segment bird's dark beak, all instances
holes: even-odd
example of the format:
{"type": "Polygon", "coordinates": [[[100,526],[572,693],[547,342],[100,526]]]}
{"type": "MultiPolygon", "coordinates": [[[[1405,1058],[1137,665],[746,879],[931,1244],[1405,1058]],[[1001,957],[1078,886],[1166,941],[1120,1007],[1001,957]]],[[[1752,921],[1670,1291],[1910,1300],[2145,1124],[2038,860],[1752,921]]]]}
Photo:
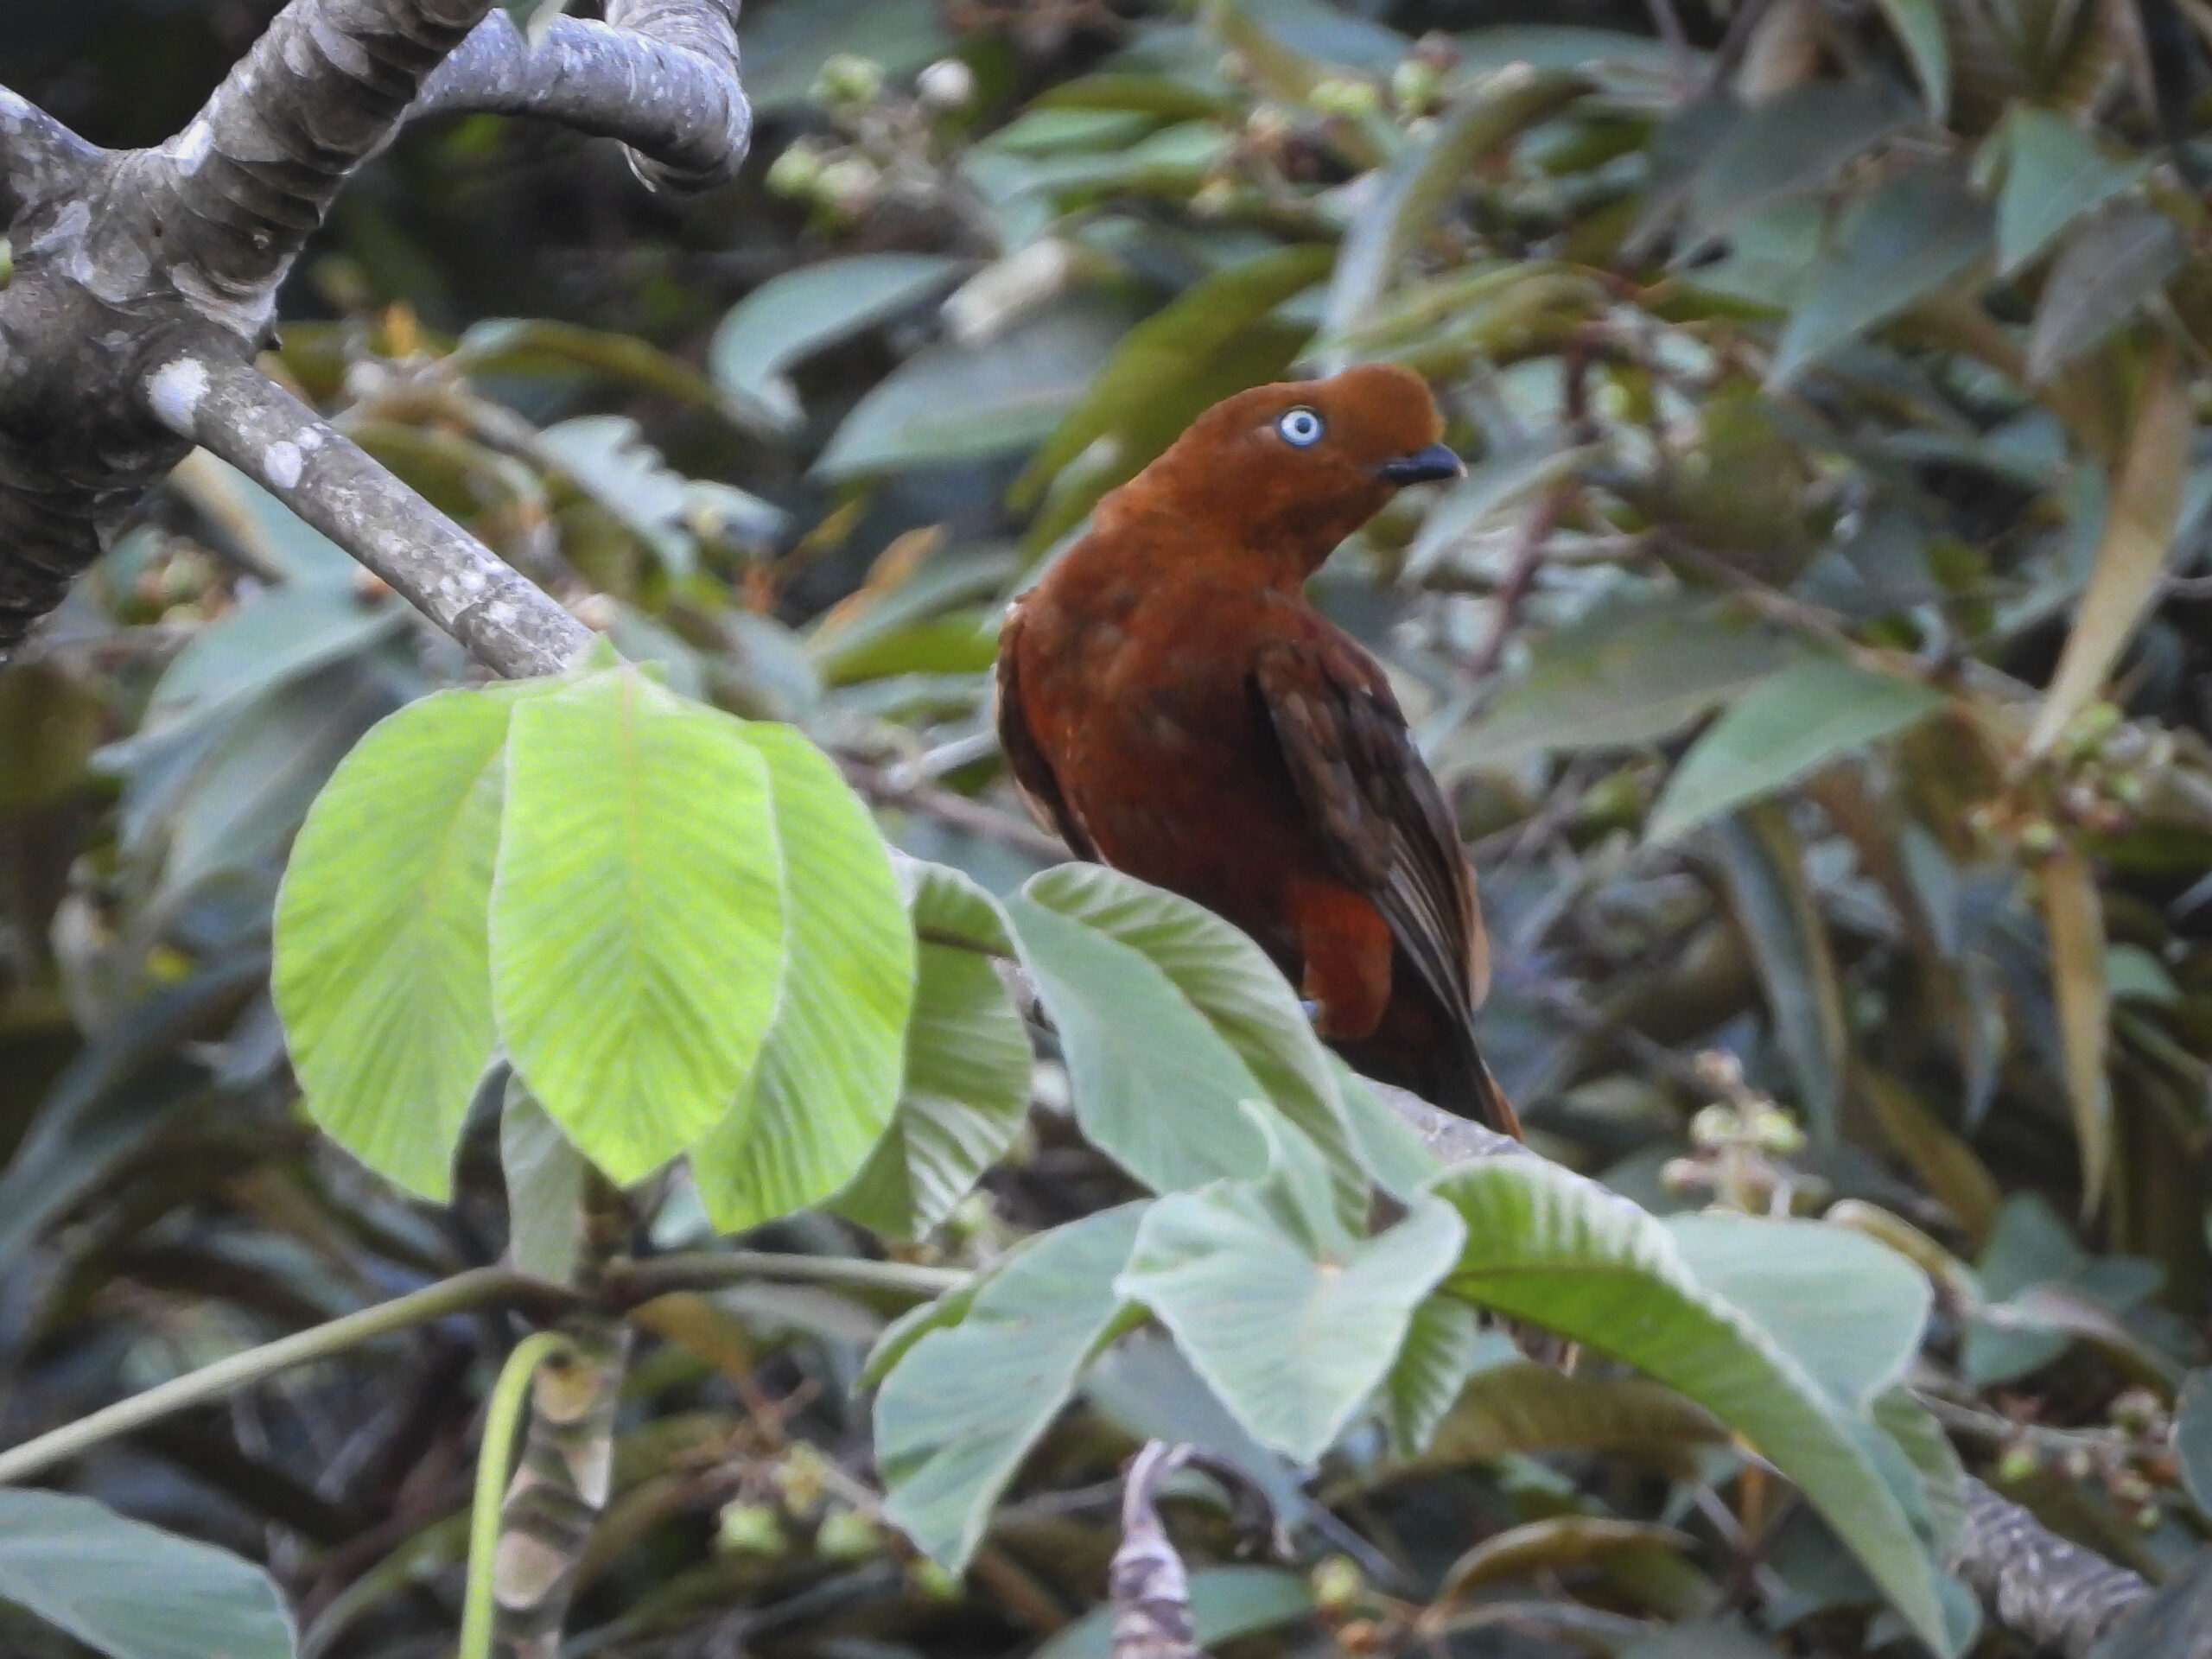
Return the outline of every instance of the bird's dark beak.
{"type": "Polygon", "coordinates": [[[1449,448],[1440,443],[1387,461],[1376,469],[1378,477],[1395,486],[1464,476],[1465,469],[1460,459],[1449,448]]]}

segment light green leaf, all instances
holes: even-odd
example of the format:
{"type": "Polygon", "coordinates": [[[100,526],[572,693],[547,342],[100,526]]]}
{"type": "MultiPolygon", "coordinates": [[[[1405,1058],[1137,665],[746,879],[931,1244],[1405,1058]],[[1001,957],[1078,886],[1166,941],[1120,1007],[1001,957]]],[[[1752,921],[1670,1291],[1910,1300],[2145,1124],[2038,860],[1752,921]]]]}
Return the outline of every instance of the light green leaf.
{"type": "Polygon", "coordinates": [[[1918,1349],[1933,1299],[1928,1280],[1910,1262],[1860,1231],[1817,1222],[1719,1214],[1693,1214],[1669,1217],[1663,1223],[1697,1282],[1749,1316],[1819,1382],[1839,1408],[1852,1414],[1872,1411],[1875,1399],[1901,1380],[1918,1349]]]}
{"type": "Polygon", "coordinates": [[[1113,1281],[1129,1254],[1147,1206],[1129,1204],[1042,1234],[959,1300],[957,1319],[919,1332],[906,1321],[893,1327],[879,1347],[905,1344],[880,1384],[874,1408],[877,1460],[887,1489],[886,1512],[928,1555],[951,1572],[963,1570],[982,1537],[992,1507],[1030,1446],[1066,1402],[1085,1363],[1114,1332],[1123,1306],[1113,1281]]]}
{"type": "Polygon", "coordinates": [[[89,1500],[48,1491],[0,1489],[0,1598],[13,1601],[112,1659],[286,1659],[296,1651],[291,1620],[277,1587],[262,1569],[229,1552],[127,1519],[89,1500]]]}
{"type": "Polygon", "coordinates": [[[1786,788],[1829,762],[1904,730],[1944,705],[1941,691],[1902,676],[1864,670],[1834,658],[1805,658],[1743,695],[1699,738],[1675,769],[1652,813],[1646,833],[1653,842],[1672,841],[1700,823],[1786,788]]]}
{"type": "Polygon", "coordinates": [[[1023,897],[1131,948],[1156,967],[1256,1080],[1260,1092],[1322,1154],[1336,1185],[1339,1211],[1349,1220],[1365,1215],[1368,1173],[1351,1129],[1346,1103],[1331,1058],[1281,973],[1249,938],[1201,906],[1100,865],[1071,862],[1039,874],[1023,888],[1023,897]]]}
{"type": "Polygon", "coordinates": [[[1688,595],[1625,600],[1599,607],[1574,624],[1536,643],[1528,671],[1501,691],[1479,721],[1450,743],[1447,758],[1454,765],[1500,766],[1542,751],[1632,745],[1660,739],[1764,680],[1802,654],[1802,648],[1726,601],[1688,595]]]}
{"type": "Polygon", "coordinates": [[[1160,1199],[1149,1212],[1117,1286],[1125,1296],[1146,1305],[1166,1325],[1198,1374],[1255,1440],[1300,1463],[1325,1452],[1388,1376],[1408,1336],[1416,1306],[1457,1260],[1463,1229],[1450,1205],[1423,1198],[1396,1226],[1374,1238],[1313,1236],[1288,1217],[1313,1213],[1287,1190],[1287,1168],[1260,1182],[1230,1182],[1160,1199]]]}
{"type": "Polygon", "coordinates": [[[1929,165],[1898,174],[1853,200],[1840,217],[1834,242],[1812,270],[1784,327],[1768,378],[1770,386],[1783,386],[1820,358],[1953,282],[1984,257],[1992,241],[1992,214],[1987,205],[1944,168],[1929,165]]]}
{"type": "Polygon", "coordinates": [[[1075,297],[1032,312],[989,340],[971,346],[942,342],[925,348],[874,385],[847,416],[814,467],[817,476],[830,480],[1002,453],[1040,442],[1083,393],[1127,328],[1128,315],[1093,297],[1075,297]]]}
{"type": "Polygon", "coordinates": [[[942,293],[963,268],[961,261],[944,256],[887,252],[830,259],[775,276],[752,291],[724,316],[709,343],[706,364],[715,384],[726,392],[763,407],[772,421],[788,431],[802,425],[805,414],[787,372],[793,365],[942,293]]]}
{"type": "Polygon", "coordinates": [[[2010,277],[2037,258],[2063,231],[2082,216],[2130,187],[2147,170],[2147,161],[2117,162],[2107,159],[2092,138],[2062,114],[2027,105],[2015,107],[2005,125],[2005,178],[1998,200],[1997,240],[1999,276],[2010,277]]]}
{"type": "Polygon", "coordinates": [[[940,1224],[1014,1141],[1026,1119],[1033,1065],[1028,1035],[995,967],[1014,950],[995,900],[969,877],[945,867],[906,859],[899,865],[919,953],[914,1005],[906,1032],[898,1111],[858,1176],[830,1201],[831,1207],[874,1230],[894,1236],[916,1237],[940,1224]]]}
{"type": "MultiPolygon", "coordinates": [[[[1203,1649],[1311,1616],[1313,1610],[1312,1594],[1302,1574],[1281,1568],[1256,1566],[1198,1567],[1188,1573],[1188,1593],[1195,1642],[1203,1649]]],[[[1103,1604],[1058,1632],[1036,1650],[1033,1659],[1112,1659],[1114,1607],[1103,1604]]]]}
{"type": "Polygon", "coordinates": [[[1860,1440],[1872,1420],[1847,1414],[1789,1351],[1744,1313],[1699,1283],[1666,1229],[1636,1206],[1557,1166],[1535,1160],[1497,1160],[1446,1174],[1433,1190],[1459,1210],[1468,1227],[1467,1245],[1446,1287],[1474,1301],[1551,1329],[1631,1363],[1713,1412],[1771,1460],[1848,1544],[1914,1630],[1941,1654],[1953,1654],[1931,1558],[1915,1536],[1906,1510],[1860,1440]]]}
{"type": "Polygon", "coordinates": [[[767,765],[734,716],[680,700],[632,670],[616,667],[516,708],[509,740],[506,803],[491,910],[491,960],[495,1017],[519,1073],[579,1150],[617,1182],[638,1179],[716,1127],[749,1076],[775,1012],[785,971],[785,907],[767,765]]]}
{"type": "Polygon", "coordinates": [[[1184,1191],[1225,1176],[1259,1174],[1267,1164],[1262,1138],[1236,1109],[1242,1101],[1265,1098],[1267,1091],[1237,1053],[1179,991],[1162,968],[1134,948],[1024,893],[1006,901],[1006,916],[1058,1033],[1072,1084],[1077,1116],[1087,1140],[1154,1192],[1184,1191]]]}
{"type": "Polygon", "coordinates": [[[420,701],[385,719],[362,740],[317,798],[296,840],[276,909],[273,988],[309,1114],[335,1140],[388,1179],[437,1203],[448,1197],[452,1154],[475,1087],[494,1050],[486,919],[500,823],[504,747],[515,699],[511,693],[448,690],[420,701]]]}
{"type": "Polygon", "coordinates": [[[753,722],[740,729],[767,764],[777,842],[782,853],[787,961],[779,999],[744,1098],[691,1152],[691,1170],[709,1214],[721,1230],[737,1231],[816,1203],[855,1176],[890,1122],[898,1098],[907,1022],[914,997],[916,946],[902,892],[873,817],[818,748],[790,727],[753,722]]]}

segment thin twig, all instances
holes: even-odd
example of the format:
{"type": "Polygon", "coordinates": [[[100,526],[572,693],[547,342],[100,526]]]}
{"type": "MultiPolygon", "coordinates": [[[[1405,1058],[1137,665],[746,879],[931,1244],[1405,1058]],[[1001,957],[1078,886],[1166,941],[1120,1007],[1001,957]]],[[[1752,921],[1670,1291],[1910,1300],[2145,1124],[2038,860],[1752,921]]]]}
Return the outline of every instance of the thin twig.
{"type": "Polygon", "coordinates": [[[1070,858],[1068,849],[1056,838],[1027,823],[950,789],[894,778],[889,771],[848,754],[836,756],[847,781],[863,797],[878,804],[902,807],[935,819],[954,829],[986,838],[1046,863],[1059,863],[1070,858]]]}

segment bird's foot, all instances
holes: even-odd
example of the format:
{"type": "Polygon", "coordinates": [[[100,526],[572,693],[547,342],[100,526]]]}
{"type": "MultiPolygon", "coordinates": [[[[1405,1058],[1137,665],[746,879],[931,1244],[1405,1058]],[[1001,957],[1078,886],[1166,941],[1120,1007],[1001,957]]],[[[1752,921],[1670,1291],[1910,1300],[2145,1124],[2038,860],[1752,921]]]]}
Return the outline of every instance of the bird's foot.
{"type": "Polygon", "coordinates": [[[1310,1023],[1318,1027],[1321,1018],[1321,1005],[1316,998],[1300,998],[1300,1007],[1310,1023]]]}

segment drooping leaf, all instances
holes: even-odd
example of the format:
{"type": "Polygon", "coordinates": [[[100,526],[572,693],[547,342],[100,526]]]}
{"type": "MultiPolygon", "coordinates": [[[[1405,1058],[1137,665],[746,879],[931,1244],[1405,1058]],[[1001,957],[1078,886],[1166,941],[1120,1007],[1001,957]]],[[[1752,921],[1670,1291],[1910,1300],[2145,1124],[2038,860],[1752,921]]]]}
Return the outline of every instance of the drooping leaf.
{"type": "Polygon", "coordinates": [[[1784,328],[1769,375],[1770,385],[1785,385],[1828,353],[1952,283],[1986,255],[1992,240],[1992,215],[1986,204],[1948,168],[1928,165],[1897,175],[1852,201],[1839,218],[1834,242],[1813,270],[1784,328]]]}
{"type": "Polygon", "coordinates": [[[2103,686],[2154,598],[2178,524],[2195,425],[2188,378],[2171,345],[2162,341],[2152,348],[2145,362],[2120,474],[2109,498],[2087,588],[2027,742],[2031,754],[2047,753],[2103,686]]]}
{"type": "MultiPolygon", "coordinates": [[[[1383,1416],[1393,1450],[1401,1457],[1414,1457],[1427,1446],[1478,1362],[1484,1334],[1475,1311],[1457,1298],[1433,1293],[1415,1306],[1403,1344],[1382,1387],[1383,1416]]],[[[1500,1333],[1494,1333],[1495,1341],[1510,1342],[1500,1333]]]]}
{"type": "Polygon", "coordinates": [[[886,1513],[931,1557],[952,1572],[963,1569],[982,1536],[992,1506],[1029,1448],[1068,1399],[1084,1365],[1113,1331],[1123,1305],[1113,1281],[1129,1255],[1147,1206],[1130,1204],[1044,1233],[961,1298],[954,1318],[912,1337],[910,1326],[894,1326],[884,1340],[908,1343],[885,1375],[874,1405],[877,1460],[887,1488],[886,1513]]]}
{"type": "Polygon", "coordinates": [[[2145,174],[2146,162],[2112,162],[2078,126],[2056,112],[2024,105],[2014,108],[2005,126],[2005,181],[1998,200],[1998,274],[2009,278],[2036,259],[2070,224],[2130,187],[2145,174]]]}
{"type": "Polygon", "coordinates": [[[969,878],[945,867],[906,859],[899,865],[918,949],[914,1002],[906,1031],[898,1111],[858,1176],[830,1201],[831,1207],[874,1230],[894,1236],[918,1237],[943,1221],[1018,1135],[1027,1112],[1033,1065],[1029,1039],[994,964],[1014,950],[995,902],[969,878]]]}
{"type": "Polygon", "coordinates": [[[1740,1310],[1698,1283],[1667,1230],[1633,1205],[1539,1160],[1496,1160],[1446,1174],[1433,1190],[1459,1210],[1469,1226],[1465,1252],[1446,1284],[1456,1293],[1613,1354],[1678,1389],[1744,1435],[1792,1481],[1847,1543],[1916,1634],[1943,1655],[1955,1652],[1936,1586],[1936,1567],[1914,1535],[1902,1503],[1860,1440],[1872,1419],[1851,1414],[1784,1347],[1740,1310]]]}
{"type": "Polygon", "coordinates": [[[296,1650],[292,1623],[282,1594],[264,1571],[227,1551],[130,1520],[85,1498],[43,1491],[0,1489],[0,1597],[16,1603],[112,1659],[289,1659],[296,1650]]]}
{"type": "Polygon", "coordinates": [[[1998,1184],[1969,1143],[1939,1119],[1930,1107],[1901,1080],[1869,1067],[1859,1077],[1865,1095],[1885,1136],[1932,1194],[1947,1207],[1967,1237],[1977,1243],[1988,1236],[2002,1197],[1998,1184]]]}
{"type": "Polygon", "coordinates": [[[805,417],[788,370],[814,353],[879,324],[945,290],[962,269],[962,263],[946,256],[885,252],[827,260],[778,275],[755,289],[722,318],[708,348],[708,370],[724,391],[760,405],[774,423],[787,430],[798,429],[805,417]]]}
{"type": "Polygon", "coordinates": [[[1808,1128],[1817,1144],[1832,1147],[1839,1138],[1850,1057],[1841,982],[1827,925],[1813,894],[1805,867],[1805,849],[1781,805],[1768,802],[1712,827],[1708,833],[1717,855],[1715,866],[1731,912],[1752,958],[1778,1042],[1796,1077],[1808,1128]]]}
{"type": "Polygon", "coordinates": [[[491,907],[490,951],[495,1020],[519,1073],[578,1149],[618,1182],[638,1179],[716,1127],[747,1079],[774,1014],[785,971],[785,916],[782,869],[766,764],[734,716],[679,700],[632,669],[598,671],[555,695],[526,700],[515,709],[509,737],[505,806],[491,907]]]}
{"type": "Polygon", "coordinates": [[[2081,1164],[2084,1213],[2094,1214],[2103,1197],[2113,1152],[2114,1128],[2107,1058],[2109,1040],[2109,992],[2104,976],[2105,931],[2103,906],[2093,868],[2081,853],[2063,846],[2045,860],[2041,873],[2044,918],[2050,942],[2051,982],[2065,1064],[2065,1078],[2081,1164]]]}
{"type": "Polygon", "coordinates": [[[1575,1451],[1621,1454],[1647,1465],[1687,1471],[1699,1447],[1725,1443],[1729,1433],[1712,1414],[1679,1393],[1648,1378],[1581,1373],[1562,1376],[1546,1366],[1519,1361],[1477,1371],[1439,1424],[1421,1461],[1441,1465],[1490,1461],[1515,1453],[1575,1451]]]}
{"type": "Polygon", "coordinates": [[[383,721],[363,739],[318,798],[297,837],[277,902],[272,988],[310,1114],[331,1136],[387,1179],[436,1203],[448,1197],[452,1154],[474,1091],[494,1051],[487,919],[500,824],[506,736],[516,698],[507,691],[448,690],[418,702],[383,721]]]}
{"type": "Polygon", "coordinates": [[[1431,1605],[1437,1610],[1456,1605],[1483,1586],[1582,1566],[1618,1551],[1660,1548],[1682,1549],[1691,1542],[1687,1535],[1670,1527],[1602,1516],[1567,1514],[1523,1522],[1496,1532],[1465,1551],[1446,1569],[1431,1605]]]}
{"type": "Polygon", "coordinates": [[[2040,383],[2108,336],[2185,264],[2189,255],[2185,240],[2171,218],[2152,207],[2123,200],[2078,224],[2054,263],[2040,297],[2028,340],[2026,371],[2031,382],[2040,383]]]}
{"type": "Polygon", "coordinates": [[[1702,734],[1676,767],[1651,815],[1647,832],[1652,841],[1669,841],[1735,808],[1774,794],[1832,760],[1900,732],[1943,706],[1943,694],[1904,676],[1863,670],[1831,657],[1804,658],[1745,693],[1702,734]]]}
{"type": "Polygon", "coordinates": [[[1808,1221],[1779,1220],[1722,1214],[1669,1217],[1664,1224],[1696,1281],[1757,1321],[1847,1413],[1871,1412],[1874,1401],[1899,1381],[1917,1351],[1930,1309],[1931,1290],[1926,1277],[1904,1257],[1859,1230],[1808,1221]]]}
{"type": "Polygon", "coordinates": [[[869,812],[823,753],[791,727],[754,721],[741,730],[766,764],[783,873],[785,969],[774,1013],[742,1099],[691,1152],[692,1174],[711,1218],[726,1232],[742,1230],[817,1202],[855,1176],[891,1120],[898,1096],[916,973],[914,933],[884,842],[869,812]]]}

